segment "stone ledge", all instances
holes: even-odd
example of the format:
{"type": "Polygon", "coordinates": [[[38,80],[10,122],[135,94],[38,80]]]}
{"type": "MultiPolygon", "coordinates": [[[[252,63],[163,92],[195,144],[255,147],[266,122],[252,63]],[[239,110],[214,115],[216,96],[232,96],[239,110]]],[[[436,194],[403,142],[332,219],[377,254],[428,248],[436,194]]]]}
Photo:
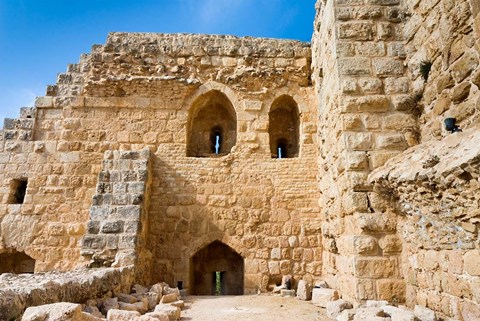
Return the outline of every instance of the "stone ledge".
{"type": "Polygon", "coordinates": [[[133,282],[134,276],[133,267],[129,267],[120,268],[92,269],[85,269],[68,272],[52,272],[33,274],[4,274],[0,275],[0,320],[8,320],[16,318],[22,314],[25,309],[31,306],[35,306],[64,301],[68,302],[81,303],[93,297],[100,297],[111,291],[115,293],[125,292],[129,292],[133,282]]]}

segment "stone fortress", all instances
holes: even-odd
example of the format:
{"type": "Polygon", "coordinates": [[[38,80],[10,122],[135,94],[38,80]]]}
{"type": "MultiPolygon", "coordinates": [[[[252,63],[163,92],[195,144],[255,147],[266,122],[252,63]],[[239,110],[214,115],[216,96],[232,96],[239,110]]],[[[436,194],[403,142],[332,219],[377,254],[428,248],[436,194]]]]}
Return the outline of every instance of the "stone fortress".
{"type": "Polygon", "coordinates": [[[31,108],[21,108],[19,119],[5,119],[0,144],[0,273],[71,271],[81,267],[133,267],[133,281],[147,285],[162,281],[174,285],[181,281],[191,294],[209,295],[215,292],[215,278],[220,275],[223,294],[249,294],[268,290],[270,284],[279,283],[283,275],[292,274],[294,288],[300,279],[312,284],[321,279],[351,301],[381,300],[413,306],[423,305],[446,317],[467,321],[480,316],[480,2],[476,0],[317,0],[312,42],[209,35],[134,33],[110,33],[104,45],[95,45],[64,73],[31,108]],[[461,131],[445,130],[444,119],[453,117],[461,131]]]}

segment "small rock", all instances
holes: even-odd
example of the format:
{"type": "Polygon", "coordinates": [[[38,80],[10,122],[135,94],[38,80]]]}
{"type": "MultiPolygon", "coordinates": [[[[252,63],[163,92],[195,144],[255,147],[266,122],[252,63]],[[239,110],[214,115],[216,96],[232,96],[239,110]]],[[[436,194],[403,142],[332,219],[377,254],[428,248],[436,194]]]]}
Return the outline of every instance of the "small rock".
{"type": "Polygon", "coordinates": [[[115,309],[110,309],[107,314],[107,320],[110,321],[129,321],[141,315],[138,311],[127,311],[115,309]]]}
{"type": "Polygon", "coordinates": [[[178,300],[169,304],[175,307],[179,307],[177,308],[183,309],[185,305],[184,301],[182,300],[178,300]]]}
{"type": "Polygon", "coordinates": [[[150,288],[150,292],[158,293],[160,295],[164,294],[163,293],[163,284],[161,283],[157,283],[155,284],[150,288]]]}
{"type": "Polygon", "coordinates": [[[342,311],[338,316],[337,316],[335,320],[338,321],[352,321],[354,318],[356,310],[354,309],[350,309],[342,311]]]}
{"type": "Polygon", "coordinates": [[[119,308],[121,310],[131,311],[135,311],[139,312],[138,309],[138,308],[135,304],[122,302],[118,302],[119,308]]]}
{"type": "Polygon", "coordinates": [[[135,284],[133,287],[133,291],[137,294],[144,294],[148,292],[148,288],[142,286],[138,284],[135,284]]]}
{"type": "Polygon", "coordinates": [[[283,297],[295,297],[295,290],[281,289],[280,294],[283,297]]]}
{"type": "Polygon", "coordinates": [[[145,298],[147,298],[148,302],[148,308],[149,310],[153,310],[155,307],[160,301],[160,296],[158,293],[152,292],[148,292],[145,294],[145,298]]]}
{"type": "Polygon", "coordinates": [[[177,301],[179,297],[178,293],[169,293],[171,294],[166,294],[161,298],[160,303],[169,303],[177,301]]]}
{"type": "Polygon", "coordinates": [[[119,293],[117,296],[119,302],[132,303],[132,304],[138,301],[137,298],[132,295],[127,294],[123,293],[119,293]]]}
{"type": "Polygon", "coordinates": [[[341,313],[342,311],[353,308],[353,305],[349,302],[341,299],[339,300],[329,302],[326,304],[326,308],[327,316],[333,319],[337,318],[341,313]]]}
{"type": "Polygon", "coordinates": [[[180,320],[181,312],[180,308],[172,306],[168,304],[164,304],[160,303],[155,308],[154,312],[158,312],[163,313],[167,315],[170,321],[180,320]]]}
{"type": "Polygon", "coordinates": [[[430,309],[427,308],[419,305],[416,305],[414,309],[414,315],[421,321],[436,321],[436,319],[435,312],[430,309]]]}
{"type": "Polygon", "coordinates": [[[375,307],[369,307],[367,308],[361,308],[357,309],[353,320],[356,321],[390,321],[390,318],[387,318],[387,317],[381,308],[375,307]]]}
{"type": "Polygon", "coordinates": [[[388,301],[383,300],[381,301],[371,300],[367,300],[366,305],[366,307],[383,307],[388,305],[388,301]]]}
{"type": "Polygon", "coordinates": [[[169,321],[169,318],[167,314],[162,312],[153,312],[145,314],[145,316],[149,316],[155,318],[160,321],[169,321]]]}
{"type": "Polygon", "coordinates": [[[102,304],[100,309],[103,315],[107,315],[108,311],[111,309],[119,309],[118,299],[116,298],[107,298],[109,299],[105,299],[102,304]]]}
{"type": "Polygon", "coordinates": [[[391,320],[392,321],[416,321],[415,315],[414,315],[413,311],[392,306],[388,305],[387,306],[383,306],[382,308],[385,314],[390,316],[391,320]]]}

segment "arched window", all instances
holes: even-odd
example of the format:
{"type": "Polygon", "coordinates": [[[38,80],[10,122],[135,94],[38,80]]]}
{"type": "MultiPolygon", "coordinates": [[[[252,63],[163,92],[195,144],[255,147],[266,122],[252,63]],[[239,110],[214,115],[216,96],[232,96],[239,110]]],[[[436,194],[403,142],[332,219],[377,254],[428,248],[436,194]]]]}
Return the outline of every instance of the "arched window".
{"type": "Polygon", "coordinates": [[[269,134],[271,154],[272,158],[289,158],[298,157],[299,151],[299,117],[298,106],[291,96],[284,95],[277,98],[273,103],[269,115],[269,134]]]}
{"type": "Polygon", "coordinates": [[[192,157],[214,157],[228,154],[236,143],[236,115],[233,106],[229,100],[224,94],[217,90],[212,90],[202,95],[196,99],[190,111],[187,135],[187,156],[192,157]]]}

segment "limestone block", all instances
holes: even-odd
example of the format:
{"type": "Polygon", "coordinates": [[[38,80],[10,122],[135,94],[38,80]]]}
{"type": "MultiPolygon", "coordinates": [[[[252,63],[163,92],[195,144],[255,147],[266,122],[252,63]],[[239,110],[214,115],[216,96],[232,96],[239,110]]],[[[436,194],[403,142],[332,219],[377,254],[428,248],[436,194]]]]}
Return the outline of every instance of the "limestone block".
{"type": "Polygon", "coordinates": [[[169,304],[172,306],[177,307],[181,309],[183,309],[185,305],[185,302],[182,300],[178,300],[169,304]]]}
{"type": "Polygon", "coordinates": [[[296,295],[297,299],[303,300],[306,301],[311,300],[312,294],[312,290],[311,286],[308,282],[304,280],[300,280],[298,283],[297,288],[297,293],[296,295]]]}
{"type": "Polygon", "coordinates": [[[396,276],[397,272],[397,262],[393,259],[384,258],[380,257],[357,257],[355,260],[355,275],[360,277],[381,278],[387,278],[396,276]]]}
{"type": "Polygon", "coordinates": [[[384,305],[386,306],[382,306],[382,308],[385,314],[390,316],[391,320],[392,321],[415,321],[417,320],[413,311],[392,306],[388,305],[384,305]]]}
{"type": "Polygon", "coordinates": [[[463,320],[480,320],[480,308],[478,304],[476,303],[466,301],[461,304],[461,308],[460,309],[463,320]]]}
{"type": "Polygon", "coordinates": [[[376,29],[375,24],[369,21],[361,22],[356,21],[354,22],[345,22],[339,23],[339,39],[365,40],[373,40],[376,33],[376,29]]]}
{"type": "Polygon", "coordinates": [[[80,321],[82,317],[81,305],[77,304],[64,302],[59,302],[61,303],[56,303],[27,308],[24,314],[23,313],[22,321],[36,321],[40,320],[45,321],[80,321]]]}
{"type": "Polygon", "coordinates": [[[281,289],[280,292],[280,296],[283,297],[295,297],[295,290],[281,289]]]}
{"type": "Polygon", "coordinates": [[[118,301],[128,303],[134,303],[138,301],[137,298],[132,295],[124,293],[120,293],[116,295],[118,301]]]}
{"type": "Polygon", "coordinates": [[[404,77],[392,77],[390,78],[385,78],[384,83],[385,89],[385,93],[388,94],[407,94],[409,91],[409,82],[408,78],[404,77]]]}
{"type": "Polygon", "coordinates": [[[390,321],[390,318],[387,318],[385,314],[382,309],[383,308],[373,307],[369,307],[365,308],[361,308],[357,309],[353,320],[356,321],[390,321]]]}
{"type": "Polygon", "coordinates": [[[377,254],[379,249],[377,241],[374,237],[367,235],[362,235],[360,236],[356,236],[354,239],[354,243],[355,251],[357,254],[366,255],[373,255],[377,254]]]}
{"type": "Polygon", "coordinates": [[[343,311],[348,309],[352,309],[353,307],[352,303],[349,302],[341,299],[340,300],[336,300],[334,301],[328,302],[326,306],[326,310],[327,316],[333,319],[336,319],[342,312],[343,311]]]}
{"type": "Polygon", "coordinates": [[[338,321],[352,321],[354,318],[356,310],[354,309],[346,309],[348,310],[343,310],[336,318],[335,320],[338,321]]]}
{"type": "Polygon", "coordinates": [[[316,306],[326,308],[328,302],[336,300],[339,298],[338,293],[336,290],[324,288],[314,288],[312,291],[312,303],[316,306]]]}
{"type": "Polygon", "coordinates": [[[181,315],[181,309],[177,307],[172,306],[168,304],[162,304],[162,303],[158,305],[155,308],[154,312],[158,312],[163,313],[167,315],[170,321],[172,321],[179,320],[181,315]]]}
{"type": "Polygon", "coordinates": [[[155,307],[160,301],[160,296],[158,293],[154,292],[148,292],[144,294],[148,301],[148,308],[149,310],[153,310],[155,307]]]}
{"type": "Polygon", "coordinates": [[[403,62],[399,60],[388,58],[378,58],[373,60],[373,67],[374,71],[377,76],[385,77],[392,76],[402,76],[404,72],[404,69],[403,62]]]}
{"type": "Polygon", "coordinates": [[[435,314],[435,312],[430,309],[427,308],[419,305],[415,305],[414,311],[415,317],[416,317],[421,321],[435,321],[437,320],[435,314]]]}
{"type": "Polygon", "coordinates": [[[475,276],[480,276],[480,251],[478,250],[470,250],[472,251],[467,251],[464,255],[463,259],[464,263],[464,271],[470,275],[475,276]]]}
{"type": "Polygon", "coordinates": [[[463,82],[453,88],[452,97],[452,101],[457,104],[463,101],[469,96],[471,85],[469,82],[463,82]]]}
{"type": "Polygon", "coordinates": [[[343,133],[343,138],[347,149],[352,150],[370,150],[373,146],[373,135],[370,133],[352,133],[346,132],[348,133],[343,133]]]}
{"type": "Polygon", "coordinates": [[[164,303],[163,304],[174,302],[178,300],[179,298],[179,296],[177,292],[175,292],[173,293],[165,294],[161,299],[160,303],[164,303]]]}
{"type": "Polygon", "coordinates": [[[107,314],[107,320],[110,321],[129,321],[142,315],[139,312],[135,311],[127,311],[114,309],[110,309],[107,314]]]}
{"type": "Polygon", "coordinates": [[[357,76],[362,75],[371,75],[371,62],[369,58],[339,58],[338,64],[339,66],[339,70],[341,75],[353,75],[357,76]]]}
{"type": "MultiPolygon", "coordinates": [[[[128,303],[119,301],[118,304],[120,310],[131,311],[138,311],[138,307],[139,308],[135,303],[128,303]]],[[[143,304],[142,305],[143,307],[143,304]]]]}
{"type": "Polygon", "coordinates": [[[403,134],[397,133],[393,133],[391,134],[381,134],[377,135],[376,140],[376,147],[382,149],[397,149],[402,150],[408,147],[408,145],[405,138],[403,134]]]}
{"type": "Polygon", "coordinates": [[[156,320],[161,321],[169,321],[169,318],[167,313],[161,312],[151,312],[144,315],[147,316],[156,320]]]}
{"type": "Polygon", "coordinates": [[[452,72],[452,74],[457,83],[461,82],[472,73],[473,70],[477,67],[479,62],[477,55],[479,54],[474,51],[467,51],[464,55],[453,64],[450,69],[452,72]]]}
{"type": "Polygon", "coordinates": [[[346,110],[354,110],[355,105],[359,112],[384,112],[390,110],[390,103],[389,99],[385,96],[381,95],[373,95],[371,96],[355,97],[351,97],[345,100],[343,108],[346,110]]]}
{"type": "Polygon", "coordinates": [[[378,307],[383,307],[388,305],[388,301],[382,300],[379,301],[375,300],[367,300],[366,305],[366,307],[371,307],[369,308],[375,307],[380,308],[378,307]]]}

